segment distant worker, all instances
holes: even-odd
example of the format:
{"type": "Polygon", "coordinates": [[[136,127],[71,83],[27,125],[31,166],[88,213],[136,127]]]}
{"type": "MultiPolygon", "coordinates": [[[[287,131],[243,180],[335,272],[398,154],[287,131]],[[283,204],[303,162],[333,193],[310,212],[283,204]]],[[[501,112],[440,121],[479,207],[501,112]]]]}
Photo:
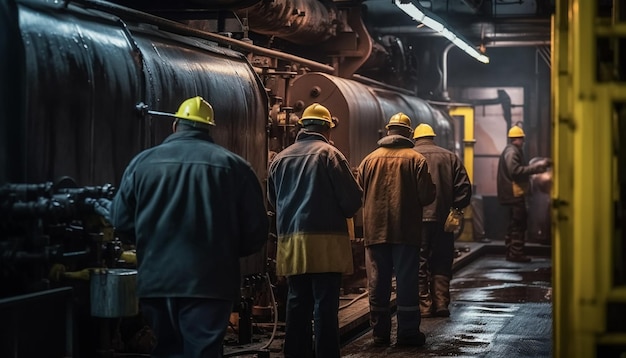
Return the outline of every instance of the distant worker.
{"type": "Polygon", "coordinates": [[[298,122],[303,127],[298,133],[294,143],[276,155],[270,165],[268,180],[268,201],[276,210],[276,223],[278,239],[276,259],[276,275],[287,277],[288,289],[286,308],[286,327],[284,345],[284,356],[288,358],[304,358],[314,356],[318,358],[340,358],[340,344],[338,314],[342,273],[349,274],[353,272],[352,250],[349,233],[349,223],[362,205],[362,191],[350,169],[348,162],[341,152],[329,143],[332,128],[336,126],[328,109],[316,102],[306,108],[298,122]]]}
{"type": "Polygon", "coordinates": [[[531,165],[527,165],[524,158],[523,147],[525,136],[524,131],[518,126],[513,126],[508,132],[509,143],[505,148],[499,158],[497,176],[497,194],[500,204],[508,207],[510,215],[505,241],[506,249],[506,260],[516,262],[530,262],[531,258],[524,254],[525,238],[527,226],[527,209],[526,197],[530,189],[530,183],[529,179],[531,175],[545,172],[549,164],[549,159],[542,159],[531,165]]]}
{"type": "Polygon", "coordinates": [[[139,153],[126,168],[110,209],[110,220],[117,231],[135,234],[138,268],[137,289],[141,310],[156,336],[156,344],[151,354],[155,357],[222,357],[223,341],[234,303],[240,300],[240,258],[258,252],[267,241],[269,224],[261,185],[250,164],[239,156],[214,143],[209,130],[215,125],[213,108],[201,96],[184,100],[174,115],[173,133],[159,145],[139,153]]]}
{"type": "Polygon", "coordinates": [[[437,316],[442,317],[447,317],[451,314],[449,310],[450,296],[449,286],[452,275],[452,267],[454,256],[454,232],[448,232],[443,228],[451,209],[463,209],[470,204],[472,193],[472,188],[470,180],[463,164],[456,154],[435,144],[434,139],[436,135],[433,129],[430,125],[423,123],[416,127],[413,137],[416,140],[414,150],[423,155],[427,160],[432,179],[436,186],[436,197],[434,202],[424,207],[420,264],[420,310],[423,317],[437,316]]]}
{"type": "Polygon", "coordinates": [[[397,346],[421,346],[425,344],[425,335],[420,330],[421,319],[419,307],[418,279],[423,207],[433,202],[436,194],[436,189],[430,174],[426,158],[412,149],[414,144],[411,138],[412,131],[410,118],[403,113],[397,113],[390,118],[386,128],[388,134],[377,142],[379,147],[363,159],[358,169],[358,179],[364,191],[363,224],[363,232],[366,250],[366,268],[368,283],[370,312],[373,340],[375,345],[389,345],[391,341],[391,321],[390,298],[392,287],[392,277],[394,273],[396,277],[397,329],[397,346]]]}

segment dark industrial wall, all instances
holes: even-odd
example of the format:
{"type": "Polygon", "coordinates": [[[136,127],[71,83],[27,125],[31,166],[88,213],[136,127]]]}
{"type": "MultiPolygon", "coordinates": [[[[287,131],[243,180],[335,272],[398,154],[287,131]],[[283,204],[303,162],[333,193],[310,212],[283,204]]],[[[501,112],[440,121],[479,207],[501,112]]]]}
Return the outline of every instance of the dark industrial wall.
{"type": "MultiPolygon", "coordinates": [[[[525,47],[487,48],[487,54],[490,58],[490,64],[484,64],[457,50],[451,51],[448,60],[448,88],[453,100],[464,100],[453,96],[457,93],[461,93],[464,88],[471,87],[486,87],[490,88],[505,87],[523,87],[525,95],[524,102],[524,130],[526,134],[526,139],[524,151],[527,161],[536,156],[547,157],[552,157],[551,145],[550,67],[538,54],[538,47],[525,47]]],[[[488,238],[499,240],[503,240],[508,220],[508,211],[499,204],[496,197],[484,196],[485,231],[488,238]]],[[[529,241],[536,239],[529,234],[529,241]]]]}
{"type": "Polygon", "coordinates": [[[448,87],[451,93],[459,93],[464,87],[523,87],[525,94],[524,122],[528,124],[524,127],[527,137],[525,152],[528,159],[537,156],[551,156],[551,150],[550,135],[551,131],[550,114],[550,68],[542,59],[537,57],[537,47],[496,47],[487,49],[487,54],[490,58],[490,63],[484,64],[459,51],[451,52],[448,61],[448,87]]]}

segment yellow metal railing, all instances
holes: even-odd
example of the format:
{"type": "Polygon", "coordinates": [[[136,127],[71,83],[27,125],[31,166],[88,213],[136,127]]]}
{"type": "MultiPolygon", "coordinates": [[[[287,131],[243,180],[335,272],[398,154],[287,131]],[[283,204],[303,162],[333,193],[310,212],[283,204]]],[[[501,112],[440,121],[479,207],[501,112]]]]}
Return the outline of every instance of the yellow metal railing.
{"type": "Polygon", "coordinates": [[[463,159],[465,167],[471,182],[474,183],[474,147],[476,140],[474,136],[474,107],[454,107],[449,112],[450,116],[454,117],[456,116],[463,117],[463,124],[464,134],[463,141],[464,145],[463,152],[464,157],[463,159]]]}

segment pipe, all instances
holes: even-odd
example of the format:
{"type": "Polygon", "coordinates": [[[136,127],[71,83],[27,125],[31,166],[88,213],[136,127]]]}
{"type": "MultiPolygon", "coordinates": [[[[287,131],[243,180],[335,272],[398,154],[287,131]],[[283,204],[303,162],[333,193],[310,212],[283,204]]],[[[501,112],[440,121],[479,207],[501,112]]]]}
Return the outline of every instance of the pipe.
{"type": "Polygon", "coordinates": [[[442,54],[442,94],[443,98],[448,99],[449,99],[449,97],[447,89],[447,73],[448,71],[447,66],[448,54],[451,48],[456,47],[453,43],[451,43],[447,45],[442,54]]]}
{"type": "Polygon", "coordinates": [[[468,0],[461,0],[462,3],[469,7],[473,14],[477,14],[479,9],[479,8],[477,5],[472,2],[468,0]]]}
{"type": "Polygon", "coordinates": [[[108,12],[123,17],[132,17],[136,20],[138,20],[153,24],[164,30],[184,36],[194,36],[208,40],[214,41],[220,44],[230,46],[253,53],[272,57],[283,60],[301,64],[317,71],[328,73],[333,73],[335,69],[331,66],[282,52],[269,49],[253,45],[249,43],[224,36],[192,28],[183,25],[177,22],[158,17],[139,11],[127,8],[119,5],[98,0],[75,0],[71,2],[82,4],[88,7],[108,12]]]}
{"type": "MultiPolygon", "coordinates": [[[[338,63],[342,66],[336,66],[338,71],[338,75],[345,78],[349,78],[365,63],[372,53],[373,45],[373,41],[362,19],[360,8],[355,8],[349,12],[347,20],[348,24],[357,36],[357,47],[353,53],[355,54],[347,55],[340,50],[340,54],[345,57],[338,63]]],[[[336,56],[335,60],[340,60],[336,56]]]]}
{"type": "Polygon", "coordinates": [[[238,17],[247,18],[250,29],[257,33],[269,36],[275,36],[297,44],[315,44],[320,43],[336,35],[337,25],[337,11],[333,8],[327,8],[323,3],[316,0],[275,0],[271,1],[261,1],[252,6],[236,11],[238,17]]]}
{"type": "MultiPolygon", "coordinates": [[[[543,46],[549,46],[551,41],[496,41],[498,42],[487,43],[483,44],[487,47],[520,47],[543,46]]],[[[450,49],[456,45],[450,43],[444,50],[442,56],[442,96],[445,98],[449,98],[447,88],[447,71],[448,73],[447,64],[448,54],[450,49]]]]}
{"type": "Polygon", "coordinates": [[[413,96],[417,96],[415,92],[407,89],[390,85],[358,74],[352,74],[352,80],[368,85],[385,89],[413,96]]]}
{"type": "Polygon", "coordinates": [[[550,40],[538,40],[532,41],[496,41],[486,42],[484,45],[487,47],[523,47],[544,46],[550,46],[551,42],[550,40]]]}

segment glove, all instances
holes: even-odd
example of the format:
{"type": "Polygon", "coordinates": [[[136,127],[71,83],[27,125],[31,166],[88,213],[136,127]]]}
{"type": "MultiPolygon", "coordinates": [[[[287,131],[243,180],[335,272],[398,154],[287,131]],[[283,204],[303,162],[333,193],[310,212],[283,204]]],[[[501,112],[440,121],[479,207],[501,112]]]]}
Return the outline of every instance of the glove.
{"type": "Polygon", "coordinates": [[[542,173],[546,171],[548,166],[550,166],[551,162],[551,160],[547,158],[544,158],[534,163],[534,167],[538,170],[538,173],[542,173]]]}
{"type": "Polygon", "coordinates": [[[110,214],[111,200],[104,198],[97,198],[93,203],[93,208],[95,213],[102,216],[108,221],[110,222],[110,214]]]}

